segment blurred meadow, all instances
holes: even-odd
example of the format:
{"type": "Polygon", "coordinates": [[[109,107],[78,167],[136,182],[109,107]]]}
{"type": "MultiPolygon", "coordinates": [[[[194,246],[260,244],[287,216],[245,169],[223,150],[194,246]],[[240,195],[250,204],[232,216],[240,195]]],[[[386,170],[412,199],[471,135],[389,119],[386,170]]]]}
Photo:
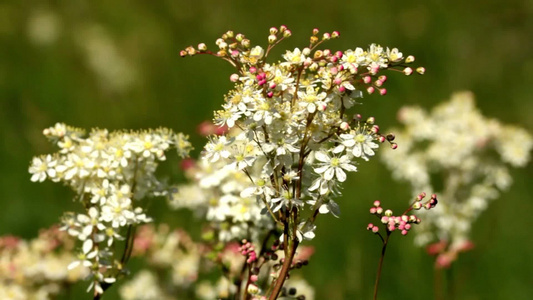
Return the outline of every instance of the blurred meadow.
{"type": "MultiPolygon", "coordinates": [[[[364,116],[373,115],[382,129],[397,126],[396,113],[403,105],[418,105],[428,108],[449,98],[454,91],[469,90],[475,94],[477,105],[486,116],[520,126],[533,133],[533,2],[525,0],[493,1],[411,1],[226,1],[101,1],[8,1],[0,2],[0,130],[2,145],[0,149],[0,235],[11,234],[27,238],[35,237],[39,229],[57,223],[63,211],[77,209],[68,188],[48,181],[40,184],[30,182],[28,167],[32,156],[56,151],[41,133],[43,129],[59,122],[82,128],[135,129],[164,126],[189,134],[196,149],[193,158],[201,151],[204,141],[195,131],[199,122],[211,119],[213,110],[218,109],[226,92],[232,87],[229,77],[233,70],[229,64],[210,56],[180,57],[179,50],[203,42],[214,50],[214,40],[229,29],[245,34],[254,44],[265,45],[269,27],[286,24],[294,34],[275,49],[269,59],[277,60],[285,50],[308,46],[308,38],[315,27],[324,32],[339,31],[342,37],[323,46],[335,50],[367,46],[372,43],[399,48],[405,56],[412,54],[427,71],[425,75],[412,78],[391,74],[387,96],[366,95],[359,112],[364,116]]],[[[364,229],[374,218],[367,212],[373,200],[380,199],[386,206],[399,210],[406,207],[411,194],[408,184],[393,181],[388,170],[376,159],[359,165],[359,172],[350,175],[340,203],[342,214],[340,220],[328,215],[318,218],[317,237],[311,243],[316,251],[308,267],[300,271],[316,289],[316,299],[370,299],[381,245],[377,238],[364,229]]],[[[475,249],[460,256],[448,275],[453,284],[456,299],[529,299],[533,293],[533,241],[529,232],[533,221],[525,213],[533,211],[533,193],[529,188],[533,178],[532,163],[523,168],[512,170],[514,184],[476,220],[472,234],[475,249]]],[[[433,299],[433,258],[413,245],[412,235],[402,238],[394,235],[386,255],[379,299],[433,299]]],[[[177,226],[195,224],[191,214],[168,212],[164,199],[156,199],[150,209],[157,222],[163,220],[177,226]]],[[[162,174],[172,181],[183,180],[176,160],[162,164],[162,174]]],[[[85,283],[75,286],[83,291],[85,283]]]]}

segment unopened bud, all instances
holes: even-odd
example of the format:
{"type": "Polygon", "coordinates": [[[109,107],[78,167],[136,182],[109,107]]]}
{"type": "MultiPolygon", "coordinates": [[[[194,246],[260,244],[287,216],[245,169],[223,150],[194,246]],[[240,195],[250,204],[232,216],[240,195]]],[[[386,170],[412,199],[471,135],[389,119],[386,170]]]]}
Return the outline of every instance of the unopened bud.
{"type": "Polygon", "coordinates": [[[422,206],[422,204],[421,203],[417,201],[417,202],[414,203],[412,207],[414,208],[412,209],[419,210],[422,206]]]}
{"type": "Polygon", "coordinates": [[[240,34],[237,34],[235,38],[237,42],[242,42],[242,39],[243,41],[245,37],[244,35],[239,33],[240,34]]]}
{"type": "Polygon", "coordinates": [[[232,74],[230,77],[230,81],[233,82],[237,82],[239,79],[239,75],[237,74],[232,74]]]}
{"type": "Polygon", "coordinates": [[[366,121],[367,124],[372,125],[375,123],[375,118],[373,117],[369,117],[366,121]]]}
{"type": "Polygon", "coordinates": [[[350,127],[348,123],[346,122],[342,122],[339,127],[343,130],[348,130],[350,127]]]}
{"type": "Polygon", "coordinates": [[[415,61],[415,57],[411,55],[409,55],[405,60],[406,63],[411,63],[415,61]]]}
{"type": "Polygon", "coordinates": [[[314,36],[311,36],[310,39],[310,43],[313,44],[317,43],[319,41],[318,37],[314,36]]]}
{"type": "Polygon", "coordinates": [[[306,56],[309,56],[311,52],[311,50],[307,47],[303,49],[302,50],[302,54],[306,56]]]}
{"type": "Polygon", "coordinates": [[[406,67],[403,71],[404,74],[408,76],[412,74],[413,71],[412,68],[408,67],[406,67]]]}
{"type": "Polygon", "coordinates": [[[422,75],[425,73],[425,68],[423,67],[419,67],[416,69],[417,73],[418,73],[422,75]]]}
{"type": "Polygon", "coordinates": [[[383,88],[379,90],[380,95],[384,96],[385,95],[387,94],[387,89],[383,88]]]}
{"type": "Polygon", "coordinates": [[[373,204],[375,207],[379,207],[381,203],[379,202],[381,201],[377,200],[373,202],[373,204]]]}
{"type": "Polygon", "coordinates": [[[278,33],[278,29],[275,27],[271,27],[269,31],[271,35],[274,35],[278,33]]]}
{"type": "Polygon", "coordinates": [[[206,51],[207,49],[207,47],[205,43],[199,43],[197,49],[198,47],[198,50],[202,51],[206,51]]]}
{"type": "Polygon", "coordinates": [[[388,209],[385,211],[385,216],[390,217],[394,214],[393,213],[392,210],[388,209]]]}
{"type": "Polygon", "coordinates": [[[368,87],[367,89],[367,92],[370,94],[374,93],[375,89],[375,88],[371,86],[372,87],[368,87]]]}
{"type": "Polygon", "coordinates": [[[317,35],[319,33],[319,29],[318,28],[314,28],[312,32],[313,35],[317,35]]]}
{"type": "Polygon", "coordinates": [[[331,38],[338,38],[340,35],[341,34],[337,31],[333,31],[331,34],[331,38]]]}
{"type": "Polygon", "coordinates": [[[233,38],[234,36],[234,32],[232,31],[228,31],[227,30],[226,35],[228,38],[233,38]]]}
{"type": "Polygon", "coordinates": [[[275,35],[269,35],[268,38],[268,42],[271,44],[275,43],[277,39],[277,36],[275,35]]]}
{"type": "Polygon", "coordinates": [[[292,34],[292,32],[288,29],[283,32],[283,36],[286,38],[291,36],[292,34]]]}
{"type": "Polygon", "coordinates": [[[391,143],[391,148],[394,150],[398,148],[398,145],[395,143],[391,143]]]}
{"type": "Polygon", "coordinates": [[[246,48],[249,48],[251,44],[250,40],[248,39],[244,39],[241,41],[241,45],[246,48]]]}
{"type": "Polygon", "coordinates": [[[327,40],[331,39],[331,34],[327,33],[324,33],[322,39],[323,40],[327,40]]]}

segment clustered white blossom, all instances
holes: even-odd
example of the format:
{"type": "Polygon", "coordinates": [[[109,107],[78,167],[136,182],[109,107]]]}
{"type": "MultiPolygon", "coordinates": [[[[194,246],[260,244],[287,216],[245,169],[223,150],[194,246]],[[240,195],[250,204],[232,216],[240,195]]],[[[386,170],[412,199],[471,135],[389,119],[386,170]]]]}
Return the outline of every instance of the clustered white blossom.
{"type": "Polygon", "coordinates": [[[382,158],[396,179],[406,180],[410,182],[414,193],[421,190],[432,190],[436,187],[443,186],[442,190],[437,192],[440,203],[432,212],[431,218],[427,218],[419,227],[415,241],[421,246],[437,240],[445,240],[449,246],[448,251],[455,252],[467,246],[472,223],[487,206],[489,201],[497,198],[500,192],[509,187],[512,181],[507,165],[522,167],[526,165],[530,158],[530,153],[533,146],[533,139],[525,130],[515,126],[503,125],[496,120],[484,117],[475,106],[473,94],[469,92],[461,92],[453,95],[450,101],[438,105],[429,113],[418,107],[403,107],[399,114],[399,120],[404,126],[403,130],[394,129],[397,141],[402,145],[395,151],[384,151],[382,158]],[[434,178],[439,178],[437,183],[434,178]]]}
{"type": "MultiPolygon", "coordinates": [[[[315,28],[309,47],[286,52],[281,63],[266,63],[266,57],[274,45],[292,34],[285,26],[270,29],[269,44],[267,50],[259,46],[251,46],[250,41],[240,34],[229,31],[216,41],[220,51],[213,53],[204,44],[200,44],[197,49],[190,47],[182,51],[182,56],[206,53],[223,58],[238,68],[239,73],[230,78],[236,83],[235,88],[226,95],[222,110],[215,112],[215,124],[240,129],[221,136],[213,136],[205,147],[202,159],[207,168],[212,168],[212,176],[198,175],[202,186],[215,186],[222,182],[229,172],[240,172],[246,174],[242,179],[252,182],[241,186],[240,197],[227,200],[222,197],[214,198],[219,202],[231,202],[254,195],[264,211],[268,210],[275,221],[280,222],[293,210],[299,214],[302,209],[310,204],[321,213],[331,213],[338,216],[339,210],[331,196],[339,195],[340,184],[346,180],[347,172],[356,172],[357,160],[369,160],[386,137],[380,135],[372,117],[363,122],[358,114],[353,117],[348,112],[362,96],[364,91],[371,93],[378,90],[383,96],[387,91],[382,87],[387,78],[379,73],[385,69],[392,69],[411,74],[412,70],[404,71],[414,59],[411,55],[406,60],[396,48],[391,49],[372,44],[368,50],[359,49],[343,51],[315,50],[322,42],[339,36],[338,32],[325,33],[320,42],[315,28]]],[[[304,226],[303,232],[311,230],[312,226],[304,226]]],[[[293,225],[298,232],[298,222],[293,225]]],[[[218,213],[210,217],[225,215],[218,213]]],[[[423,73],[423,68],[419,68],[419,73],[423,73]]]]}
{"type": "Polygon", "coordinates": [[[30,240],[24,240],[11,236],[0,237],[0,299],[24,300],[31,299],[54,299],[62,290],[87,276],[89,271],[81,269],[68,271],[67,267],[75,257],[72,253],[74,245],[66,233],[62,232],[56,226],[49,229],[42,230],[37,238],[30,240]]]}
{"type": "MultiPolygon", "coordinates": [[[[318,50],[318,46],[323,42],[339,36],[338,32],[324,33],[320,39],[315,28],[308,47],[286,51],[281,62],[269,63],[265,60],[274,46],[292,34],[286,26],[270,29],[267,48],[255,46],[242,34],[229,31],[216,41],[217,51],[212,53],[204,43],[180,51],[182,56],[209,54],[224,59],[236,67],[237,72],[229,77],[236,85],[226,96],[221,110],[215,112],[214,124],[232,129],[222,136],[212,136],[203,150],[201,168],[212,168],[209,172],[197,175],[203,188],[214,187],[218,190],[223,189],[229,174],[242,177],[242,185],[230,188],[231,196],[227,192],[211,191],[213,207],[207,219],[224,222],[251,218],[250,210],[233,211],[240,203],[254,197],[263,213],[269,215],[282,233],[280,239],[284,245],[286,259],[279,274],[274,276],[273,288],[268,296],[273,299],[279,294],[297,247],[302,240],[314,238],[314,221],[319,213],[339,216],[340,210],[333,198],[340,195],[341,184],[347,179],[347,172],[356,172],[358,162],[370,160],[381,142],[394,140],[381,134],[372,117],[366,120],[350,111],[365,93],[385,95],[388,91],[383,87],[388,77],[382,74],[384,70],[394,70],[409,75],[414,71],[408,65],[414,61],[414,56],[405,56],[397,49],[386,48],[373,44],[366,50],[359,48],[344,51],[318,50]]],[[[178,192],[177,206],[192,194],[199,194],[201,188],[178,192]]],[[[253,295],[252,299],[266,299],[262,291],[247,291],[253,295]]],[[[196,203],[206,203],[205,198],[194,196],[196,203]]],[[[239,235],[235,234],[221,237],[225,240],[239,235]]],[[[425,70],[421,67],[415,70],[422,75],[425,70]]]]}
{"type": "Polygon", "coordinates": [[[164,185],[154,175],[159,162],[166,159],[166,151],[175,148],[181,156],[186,155],[191,147],[185,136],[164,128],[142,131],[125,131],[109,132],[104,129],[93,129],[88,136],[80,129],[59,123],[52,127],[44,130],[44,134],[61,149],[56,153],[33,158],[29,171],[32,175],[31,180],[41,182],[47,179],[56,182],[62,182],[71,187],[77,194],[77,198],[84,208],[84,213],[67,212],[63,218],[63,230],[79,239],[82,245],[77,259],[68,266],[70,270],[80,266],[90,269],[93,279],[90,290],[93,286],[96,294],[102,294],[104,290],[102,286],[112,284],[123,270],[128,257],[128,250],[121,256],[113,251],[115,242],[127,238],[126,249],[131,248],[133,226],[151,221],[137,202],[145,197],[166,194],[164,185]]]}
{"type": "MultiPolygon", "coordinates": [[[[273,221],[269,216],[262,213],[261,204],[256,201],[256,195],[260,195],[264,191],[269,193],[269,188],[265,183],[262,187],[258,187],[251,182],[250,178],[257,182],[264,182],[265,180],[259,177],[261,172],[259,168],[248,168],[248,176],[243,172],[234,168],[226,168],[227,161],[218,158],[229,156],[229,152],[223,149],[219,150],[214,149],[210,152],[204,152],[200,160],[187,170],[186,174],[190,182],[185,184],[181,184],[176,187],[176,192],[170,196],[170,205],[174,208],[189,208],[202,217],[206,218],[215,234],[218,241],[226,242],[244,239],[251,239],[256,240],[267,231],[273,228],[273,221]]],[[[208,144],[208,147],[221,148],[222,144],[227,142],[227,138],[223,136],[213,138],[215,144],[208,144]]],[[[239,147],[246,147],[242,143],[239,147]]]]}

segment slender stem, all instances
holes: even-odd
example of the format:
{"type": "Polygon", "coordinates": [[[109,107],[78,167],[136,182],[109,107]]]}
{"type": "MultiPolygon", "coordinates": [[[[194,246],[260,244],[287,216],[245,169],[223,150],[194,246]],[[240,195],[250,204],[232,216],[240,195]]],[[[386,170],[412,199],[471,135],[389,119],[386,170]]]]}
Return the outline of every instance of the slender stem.
{"type": "Polygon", "coordinates": [[[378,266],[377,274],[374,287],[374,291],[373,300],[377,300],[378,289],[383,263],[384,258],[387,246],[391,233],[391,232],[387,230],[387,236],[383,242],[382,251],[381,250],[381,255],[378,266]]]}
{"type": "MultiPolygon", "coordinates": [[[[294,233],[289,235],[289,221],[286,221],[284,229],[284,233],[285,255],[285,259],[283,263],[282,268],[276,281],[273,289],[270,295],[269,300],[275,300],[278,296],[289,273],[296,250],[299,244],[299,241],[294,233]]],[[[297,209],[293,208],[290,214],[287,219],[293,218],[293,222],[297,217],[297,209]]]]}
{"type": "Polygon", "coordinates": [[[442,300],[444,299],[443,295],[442,280],[442,269],[435,267],[434,270],[434,292],[435,300],[442,300]]]}

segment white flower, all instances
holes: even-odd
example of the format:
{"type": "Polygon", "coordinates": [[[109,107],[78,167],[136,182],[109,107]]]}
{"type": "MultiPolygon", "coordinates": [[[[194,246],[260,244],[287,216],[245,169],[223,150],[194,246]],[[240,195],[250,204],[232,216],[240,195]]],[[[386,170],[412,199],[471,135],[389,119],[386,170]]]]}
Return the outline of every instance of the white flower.
{"type": "Polygon", "coordinates": [[[332,180],[335,176],[339,182],[344,182],[346,179],[346,174],[344,170],[351,172],[357,171],[357,168],[351,164],[349,156],[345,155],[338,157],[330,157],[326,152],[319,151],[314,154],[316,159],[321,162],[319,167],[313,169],[319,174],[323,174],[325,180],[332,180]]]}
{"type": "Polygon", "coordinates": [[[369,160],[369,156],[374,156],[375,154],[374,150],[380,146],[372,140],[374,140],[372,135],[359,132],[353,132],[348,134],[340,134],[340,138],[342,139],[342,143],[355,157],[359,157],[367,161],[369,160]]]}
{"type": "Polygon", "coordinates": [[[32,174],[31,181],[34,182],[38,181],[42,182],[48,177],[52,179],[56,176],[56,171],[54,167],[56,166],[57,162],[51,155],[45,155],[47,156],[33,157],[32,164],[29,168],[29,173],[32,174]]]}

